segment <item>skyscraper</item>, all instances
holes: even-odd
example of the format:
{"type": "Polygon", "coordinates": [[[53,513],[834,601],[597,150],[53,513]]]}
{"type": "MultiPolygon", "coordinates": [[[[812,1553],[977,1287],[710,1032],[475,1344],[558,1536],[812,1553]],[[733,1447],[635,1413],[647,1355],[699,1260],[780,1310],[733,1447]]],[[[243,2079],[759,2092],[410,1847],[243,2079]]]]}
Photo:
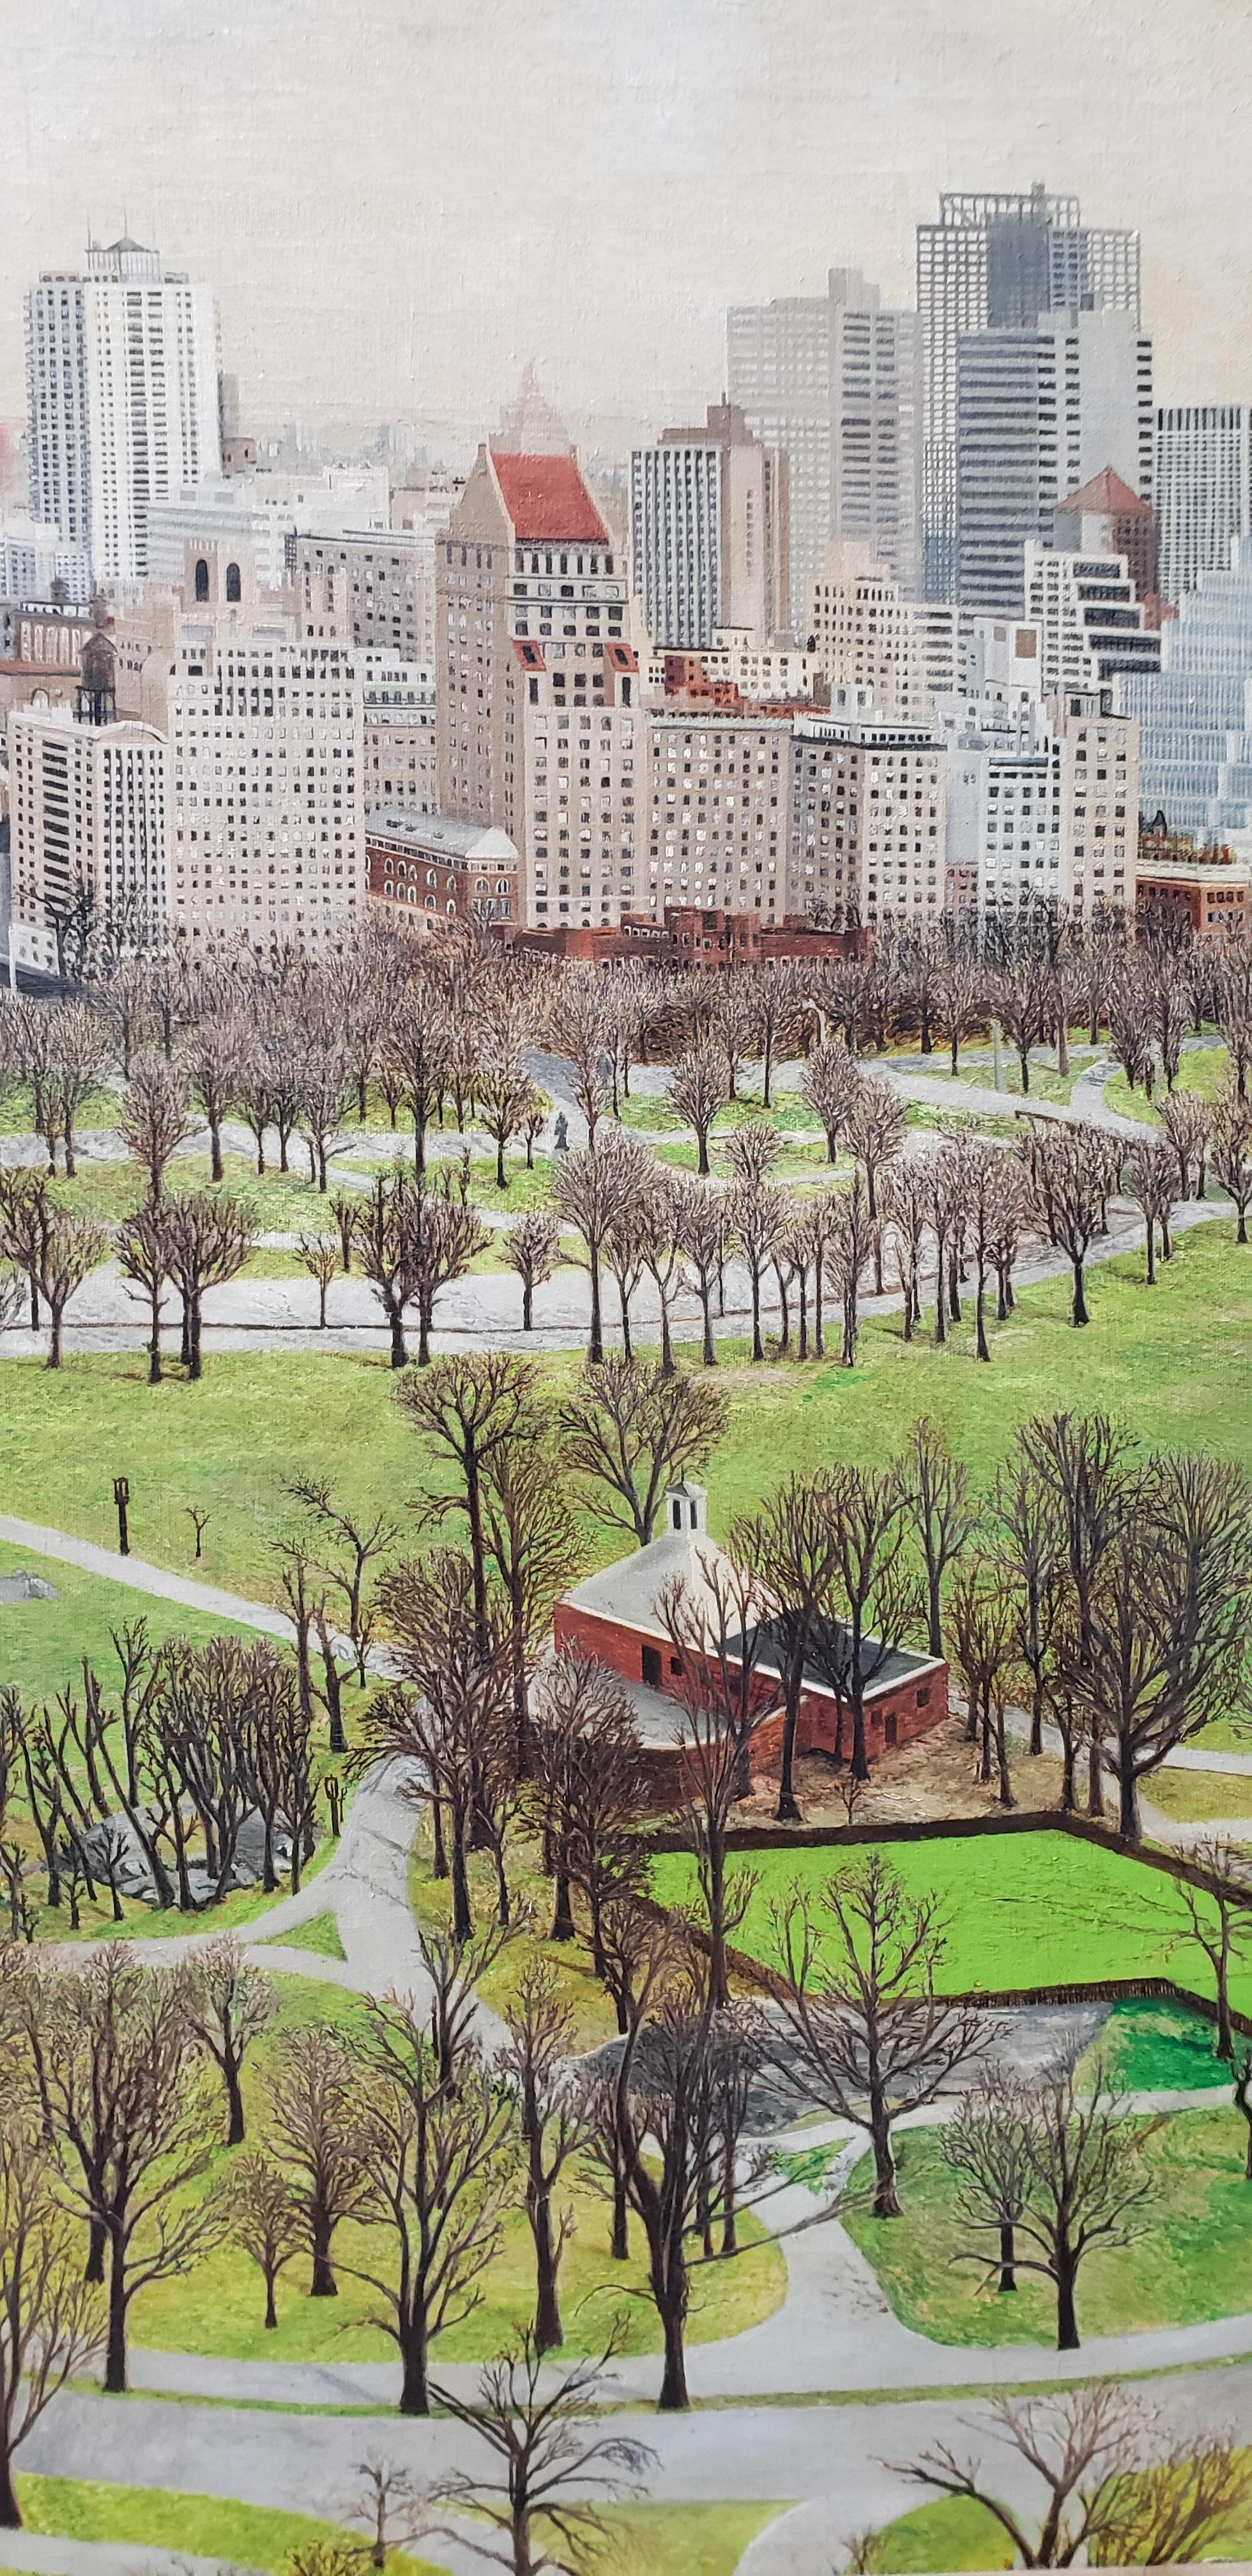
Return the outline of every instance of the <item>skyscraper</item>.
{"type": "Polygon", "coordinates": [[[149,571],[147,513],[151,502],[171,499],[220,470],[216,320],[210,289],[163,267],[159,254],[125,237],[106,248],[89,247],[85,271],[45,272],[26,297],[26,347],[32,516],[58,526],[66,544],[86,546],[99,580],[143,578],[149,571]]]}
{"type": "Polygon", "coordinates": [[[1202,572],[1229,569],[1231,540],[1252,530],[1252,405],[1233,403],[1161,407],[1157,417],[1157,505],[1160,529],[1160,587],[1164,598],[1176,604],[1185,592],[1195,588],[1202,572]]]}
{"type": "Polygon", "coordinates": [[[760,445],[736,405],[709,406],[704,428],[666,430],[660,444],[633,451],[631,473],[631,531],[634,586],[651,640],[664,647],[688,650],[711,644],[717,628],[744,629],[762,639],[785,627],[788,617],[788,467],[786,455],[760,445]]]}
{"type": "Polygon", "coordinates": [[[1023,547],[1028,541],[1051,542],[1056,511],[1072,491],[1109,467],[1150,504],[1155,430],[1151,344],[1127,311],[1066,309],[1041,312],[1034,323],[959,334],[956,354],[955,591],[960,604],[1017,616],[1023,606],[1023,547]]]}
{"type": "Polygon", "coordinates": [[[1040,183],[1027,192],[942,194],[939,222],[917,227],[917,292],[922,382],[922,518],[925,594],[940,599],[956,595],[956,549],[958,349],[962,336],[989,329],[1028,330],[1048,311],[1118,310],[1140,318],[1138,233],[1083,227],[1077,197],[1051,197],[1040,183]]]}
{"type": "Polygon", "coordinates": [[[917,315],[881,309],[880,291],[856,269],[830,269],[826,296],[778,299],[765,306],[732,308],[726,317],[729,400],[741,406],[752,429],[767,447],[783,448],[790,461],[791,623],[801,633],[812,585],[831,540],[864,542],[909,592],[916,587],[919,563],[920,374],[917,315]]]}

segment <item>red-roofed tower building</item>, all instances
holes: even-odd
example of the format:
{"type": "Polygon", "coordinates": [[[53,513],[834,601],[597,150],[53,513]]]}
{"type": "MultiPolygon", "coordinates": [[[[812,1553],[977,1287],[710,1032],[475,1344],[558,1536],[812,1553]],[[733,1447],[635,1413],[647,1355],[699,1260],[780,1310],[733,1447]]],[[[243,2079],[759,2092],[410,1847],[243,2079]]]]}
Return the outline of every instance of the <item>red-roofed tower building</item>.
{"type": "Polygon", "coordinates": [[[642,735],[637,660],[630,640],[627,569],[583,479],[575,454],[498,453],[484,443],[437,553],[438,784],[442,813],[506,831],[519,849],[521,918],[531,926],[612,925],[636,905],[635,812],[642,735]]]}

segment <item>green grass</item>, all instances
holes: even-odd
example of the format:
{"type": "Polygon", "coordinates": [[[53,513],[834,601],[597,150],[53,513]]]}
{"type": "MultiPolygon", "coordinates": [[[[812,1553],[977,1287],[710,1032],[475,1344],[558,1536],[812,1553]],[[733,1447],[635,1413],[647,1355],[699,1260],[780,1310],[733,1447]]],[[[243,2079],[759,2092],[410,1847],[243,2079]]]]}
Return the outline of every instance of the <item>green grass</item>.
{"type": "MultiPolygon", "coordinates": [[[[1252,1258],[1234,1250],[1232,1227],[1217,1221],[1186,1233],[1155,1291],[1144,1288],[1138,1255],[1123,1256],[1090,1274],[1091,1327],[1078,1334],[1069,1327],[1066,1283],[1057,1280],[1024,1291],[1011,1323],[991,1330],[993,1365],[976,1366],[968,1320],[945,1349],[902,1342],[898,1319],[884,1316],[866,1326],[856,1364],[746,1365],[742,1343],[722,1342],[719,1382],[733,1405],[729,1435],[708,1469],[714,1528],[723,1537],[735,1512],[754,1505],[787,1468],[805,1471],[839,1458],[876,1462],[901,1443],[922,1411],[940,1421],[982,1487],[990,1482],[1020,1420],[1061,1405],[1125,1413],[1146,1443],[1199,1448],[1252,1465],[1252,1258]]],[[[325,1473],[346,1502],[397,1513],[434,1481],[420,1445],[391,1400],[391,1373],[379,1354],[210,1353],[202,1383],[146,1388],[140,1354],[73,1355],[58,1374],[33,1361],[7,1360],[0,1375],[0,1488],[22,1514],[115,1545],[112,1477],[126,1471],[132,1490],[132,1541],[139,1554],[256,1596],[271,1589],[269,1543],[292,1518],[282,1481],[303,1472],[325,1473]],[[201,1566],[193,1566],[190,1502],[211,1510],[201,1566]]],[[[585,1518],[589,1561],[620,1552],[619,1536],[585,1518]]],[[[545,1385],[557,1386],[580,1365],[576,1353],[538,1362],[545,1385]]]]}
{"type": "MultiPolygon", "coordinates": [[[[553,1943],[546,1938],[553,1910],[553,1886],[541,1873],[538,1849],[529,1845],[515,1845],[509,1856],[509,1881],[515,1904],[515,1934],[478,1986],[485,2004],[503,2014],[512,2002],[523,1973],[540,1960],[555,1974],[561,1999],[573,2016],[572,2045],[578,2052],[594,2048],[614,2035],[617,2027],[614,2010],[602,1982],[594,1976],[585,1942],[553,1943]],[[528,1908],[531,1920],[523,1929],[522,1916],[528,1908]]],[[[424,1811],[410,1863],[409,1893],[415,1919],[421,1932],[446,1932],[450,1926],[450,1882],[432,1876],[430,1832],[424,1811]]],[[[471,1852],[467,1863],[476,1922],[490,1920],[495,1910],[495,1877],[488,1853],[471,1852]]]]}
{"type": "MultiPolygon", "coordinates": [[[[0,1086],[0,1134],[34,1134],[32,1092],[28,1085],[0,1086]]],[[[97,1087],[91,1091],[75,1114],[75,1135],[115,1127],[121,1106],[119,1094],[97,1087]]]]}
{"type": "MultiPolygon", "coordinates": [[[[1206,1101],[1213,1101],[1226,1085],[1230,1067],[1229,1051],[1222,1045],[1186,1049],[1182,1054],[1176,1087],[1195,1094],[1206,1101]]],[[[1149,1103],[1142,1088],[1132,1089],[1123,1072],[1114,1069],[1105,1088],[1105,1100],[1107,1108],[1151,1126],[1156,1124],[1156,1103],[1149,1103]]],[[[1156,1099],[1165,1096],[1159,1081],[1156,1087],[1156,1099]]]]}
{"type": "Polygon", "coordinates": [[[732,2576],[750,2542],[788,2507],[785,2503],[696,2503],[674,2504],[639,2503],[601,2508],[606,2537],[586,2558],[587,2576],[732,2576]]]}
{"type": "MultiPolygon", "coordinates": [[[[16,2484],[25,2527],[33,2533],[132,2547],[151,2545],[190,2555],[213,2557],[245,2568],[280,2571],[294,2552],[318,2545],[343,2546],[350,2538],[344,2527],[300,2514],[197,2494],[19,2473],[16,2484]]],[[[429,2561],[395,2551],[388,2560],[389,2576],[436,2576],[429,2561]]]]}
{"type": "MultiPolygon", "coordinates": [[[[1182,1900],[1172,1878],[1115,1850],[1046,1831],[1020,1835],[970,1836],[887,1846],[887,1855],[912,1897],[935,1897],[948,1928],[936,1982],[943,1993],[994,1992],[1136,1976],[1167,1975],[1186,1990],[1212,1994],[1211,1971],[1197,1947],[1173,1951],[1170,1940],[1186,1923],[1182,1900]]],[[[797,1885],[814,1897],[839,1866],[855,1868],[858,1854],[805,1849],[754,1852],[749,1856],[758,1879],[735,1944],[771,1964],[775,1958],[770,1909],[797,1885]]],[[[653,1862],[653,1889],[664,1904],[690,1900],[697,1889],[693,1861],[687,1854],[664,1854],[653,1862]]],[[[1237,1966],[1231,1981],[1232,1999],[1240,2009],[1252,2009],[1252,1962],[1237,1966]]]]}
{"type": "Polygon", "coordinates": [[[935,2576],[936,2571],[956,2576],[956,2571],[1012,2568],[1016,2556],[1002,2527],[988,2508],[963,2498],[939,2498],[896,2519],[877,2536],[874,2558],[875,2576],[935,2576]]]}
{"type": "MultiPolygon", "coordinates": [[[[1252,1816],[1252,1774],[1241,1775],[1185,1769],[1163,1769],[1154,1774],[1146,1792],[1151,1802],[1174,1821],[1203,1822],[1209,1819],[1244,1818],[1252,1816]]],[[[1245,1731],[1240,1740],[1243,1750],[1252,1749],[1245,1731]]]]}
{"type": "MultiPolygon", "coordinates": [[[[330,1199],[338,1185],[339,1165],[332,1163],[329,1193],[325,1197],[310,1185],[306,1169],[294,1168],[287,1176],[271,1170],[259,1178],[254,1160],[227,1153],[223,1158],[225,1187],[248,1200],[258,1231],[299,1230],[332,1231],[330,1199]]],[[[147,1176],[135,1162],[119,1159],[81,1163],[74,1181],[59,1180],[56,1194],[65,1204],[106,1222],[116,1222],[141,1206],[147,1197],[147,1176]]],[[[208,1150],[177,1154],[168,1167],[165,1187],[174,1192],[195,1191],[211,1186],[208,1150]]]]}
{"type": "Polygon", "coordinates": [[[1096,2065],[1102,2067],[1107,2084],[1119,2093],[1184,2092],[1206,2087],[1230,2091],[1230,2075],[1214,2052],[1214,2027],[1203,2016],[1167,2000],[1129,1999],[1114,2006],[1097,2039],[1080,2062],[1080,2080],[1094,2080],[1096,2065]]]}
{"type": "MultiPolygon", "coordinates": [[[[1245,2125],[1233,2110],[1176,2112],[1158,2126],[1142,2123],[1140,2153],[1154,2190],[1141,2214],[1145,2232],[1129,2248],[1095,2250],[1083,2265],[1078,2288],[1079,2327],[1086,2338],[1179,2326],[1240,2314],[1252,2307],[1252,2186],[1244,2179],[1245,2125]]],[[[901,2219],[876,2221],[864,2208],[849,2214],[848,2230],[873,2266],[895,2313],[911,2328],[947,2344],[991,2346],[1055,2340],[1055,2303],[1050,2283],[1022,2272],[1017,2294],[1005,2297],[983,2283],[984,2262],[963,2262],[969,2243],[956,2209],[954,2188],[934,2132],[914,2131],[898,2135],[901,2219]]]]}
{"type": "Polygon", "coordinates": [[[80,1687],[82,1662],[89,1659],[106,1680],[118,1671],[110,1632],[143,1617],[154,1645],[178,1634],[200,1645],[219,1633],[251,1635],[251,1631],[177,1604],[156,1599],[27,1548],[0,1542],[0,1576],[26,1570],[53,1585],[60,1597],[54,1601],[40,1599],[0,1604],[0,1682],[14,1686],[26,1704],[52,1698],[62,1689],[80,1687]]]}
{"type": "Polygon", "coordinates": [[[317,1915],[296,1930],[291,1936],[292,1945],[343,1962],[346,1957],[335,1917],[331,1912],[327,1911],[317,1915]]]}

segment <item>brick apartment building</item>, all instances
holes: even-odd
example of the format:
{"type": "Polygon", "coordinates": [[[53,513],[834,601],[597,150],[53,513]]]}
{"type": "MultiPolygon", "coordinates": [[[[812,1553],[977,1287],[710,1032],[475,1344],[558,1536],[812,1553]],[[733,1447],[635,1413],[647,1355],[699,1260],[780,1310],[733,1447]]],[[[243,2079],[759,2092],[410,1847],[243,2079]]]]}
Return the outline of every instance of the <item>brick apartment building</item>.
{"type": "Polygon", "coordinates": [[[648,914],[624,914],[616,928],[574,926],[544,930],[518,926],[500,933],[506,945],[558,961],[572,960],[605,966],[624,960],[643,960],[663,967],[717,973],[739,966],[833,958],[866,953],[870,943],[866,931],[818,928],[804,917],[785,917],[781,923],[763,921],[754,913],[737,913],[691,906],[667,906],[659,921],[648,914]]]}

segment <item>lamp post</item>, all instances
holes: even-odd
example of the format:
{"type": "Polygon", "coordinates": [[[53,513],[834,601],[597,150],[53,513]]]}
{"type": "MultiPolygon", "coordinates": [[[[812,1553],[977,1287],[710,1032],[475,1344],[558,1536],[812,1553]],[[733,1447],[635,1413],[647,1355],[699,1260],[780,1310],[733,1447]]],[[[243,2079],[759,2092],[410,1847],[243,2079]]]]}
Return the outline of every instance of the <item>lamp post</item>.
{"type": "Polygon", "coordinates": [[[119,1551],[122,1556],[129,1555],[128,1509],[130,1500],[128,1479],[123,1475],[115,1477],[113,1490],[118,1522],[119,1551]]]}

